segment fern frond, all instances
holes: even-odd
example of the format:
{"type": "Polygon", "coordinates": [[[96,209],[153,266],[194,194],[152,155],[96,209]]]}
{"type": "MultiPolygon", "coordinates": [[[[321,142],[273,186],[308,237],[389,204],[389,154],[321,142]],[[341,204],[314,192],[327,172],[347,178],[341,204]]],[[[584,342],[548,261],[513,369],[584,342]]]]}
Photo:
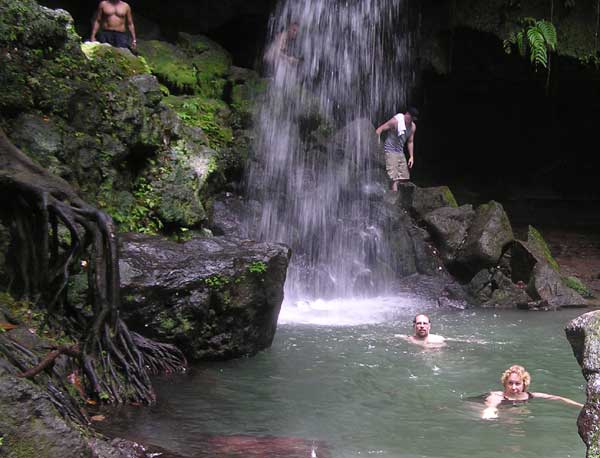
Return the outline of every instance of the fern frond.
{"type": "Polygon", "coordinates": [[[532,63],[536,65],[540,65],[546,68],[547,67],[548,59],[547,49],[544,47],[542,48],[531,49],[531,53],[530,58],[532,63]]]}
{"type": "Polygon", "coordinates": [[[556,29],[553,23],[543,20],[541,20],[536,23],[535,29],[536,28],[539,30],[543,37],[545,41],[548,48],[555,51],[557,44],[557,36],[556,29]]]}
{"type": "Polygon", "coordinates": [[[503,48],[506,54],[511,54],[512,52],[512,44],[513,44],[510,39],[504,39],[503,42],[503,48]]]}
{"type": "Polygon", "coordinates": [[[524,34],[523,31],[519,31],[516,35],[516,41],[517,47],[521,56],[524,57],[527,55],[527,43],[524,38],[524,34]]]}

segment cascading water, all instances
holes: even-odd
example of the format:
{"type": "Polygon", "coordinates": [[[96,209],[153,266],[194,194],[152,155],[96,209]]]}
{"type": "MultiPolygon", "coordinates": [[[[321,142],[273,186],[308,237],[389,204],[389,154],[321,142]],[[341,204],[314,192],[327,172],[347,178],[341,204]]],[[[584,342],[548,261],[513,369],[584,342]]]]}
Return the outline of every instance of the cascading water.
{"type": "Polygon", "coordinates": [[[293,255],[286,284],[287,299],[347,297],[383,292],[394,271],[379,210],[387,180],[382,165],[382,158],[370,119],[389,117],[405,106],[408,91],[414,79],[410,57],[411,39],[408,0],[290,0],[280,2],[270,24],[271,46],[267,54],[271,78],[261,109],[256,145],[256,157],[249,166],[248,196],[261,202],[262,210],[256,220],[249,223],[250,233],[258,239],[283,242],[293,247],[293,255]],[[283,32],[288,40],[281,40],[283,32]],[[296,27],[297,35],[290,31],[296,27]]]}

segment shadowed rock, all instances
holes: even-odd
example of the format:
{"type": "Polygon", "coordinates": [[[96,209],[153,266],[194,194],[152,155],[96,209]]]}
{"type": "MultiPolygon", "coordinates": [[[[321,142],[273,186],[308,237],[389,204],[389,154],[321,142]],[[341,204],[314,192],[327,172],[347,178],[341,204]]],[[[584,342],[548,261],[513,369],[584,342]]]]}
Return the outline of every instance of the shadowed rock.
{"type": "Polygon", "coordinates": [[[270,346],[275,333],[277,320],[283,298],[283,290],[290,253],[285,245],[261,243],[224,237],[195,239],[179,244],[160,237],[126,234],[122,238],[120,263],[123,316],[134,328],[179,346],[190,359],[223,359],[253,354],[270,346]]]}
{"type": "Polygon", "coordinates": [[[565,330],[566,335],[572,347],[575,356],[582,369],[582,373],[587,382],[587,400],[579,415],[577,423],[580,436],[587,446],[587,458],[600,457],[600,428],[598,422],[600,415],[600,310],[584,314],[568,323],[565,330]]]}
{"type": "Polygon", "coordinates": [[[501,204],[491,201],[487,204],[480,205],[477,209],[474,220],[469,230],[463,246],[457,258],[457,262],[461,264],[465,269],[474,273],[482,269],[496,265],[502,254],[504,247],[514,239],[510,222],[501,204]]]}

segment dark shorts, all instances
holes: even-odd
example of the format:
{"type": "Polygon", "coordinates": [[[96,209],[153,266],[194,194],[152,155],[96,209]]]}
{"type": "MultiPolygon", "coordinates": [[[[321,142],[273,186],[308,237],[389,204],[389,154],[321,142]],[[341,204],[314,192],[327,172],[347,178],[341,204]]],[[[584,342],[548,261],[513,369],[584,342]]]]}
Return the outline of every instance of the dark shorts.
{"type": "Polygon", "coordinates": [[[103,30],[98,33],[97,38],[99,42],[103,43],[107,43],[115,47],[125,48],[129,48],[130,46],[129,34],[126,32],[122,32],[106,30],[103,30]]]}

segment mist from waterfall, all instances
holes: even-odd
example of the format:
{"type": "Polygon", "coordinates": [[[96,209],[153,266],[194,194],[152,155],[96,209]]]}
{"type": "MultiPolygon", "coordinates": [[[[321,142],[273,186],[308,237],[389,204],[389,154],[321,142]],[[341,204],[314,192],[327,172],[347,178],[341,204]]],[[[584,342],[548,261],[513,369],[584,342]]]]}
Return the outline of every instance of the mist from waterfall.
{"type": "Polygon", "coordinates": [[[279,2],[270,22],[269,42],[273,43],[291,24],[298,24],[298,33],[294,40],[289,39],[283,56],[270,62],[269,83],[260,111],[254,157],[248,167],[248,197],[260,201],[261,207],[255,220],[249,222],[250,234],[257,239],[287,243],[294,250],[286,285],[286,298],[351,297],[382,294],[394,274],[383,221],[382,199],[388,183],[372,122],[388,118],[406,107],[407,94],[414,80],[410,56],[413,39],[409,29],[410,17],[409,0],[292,0],[279,2]]]}

